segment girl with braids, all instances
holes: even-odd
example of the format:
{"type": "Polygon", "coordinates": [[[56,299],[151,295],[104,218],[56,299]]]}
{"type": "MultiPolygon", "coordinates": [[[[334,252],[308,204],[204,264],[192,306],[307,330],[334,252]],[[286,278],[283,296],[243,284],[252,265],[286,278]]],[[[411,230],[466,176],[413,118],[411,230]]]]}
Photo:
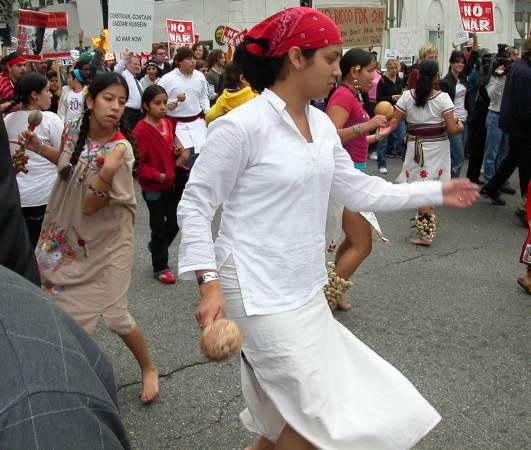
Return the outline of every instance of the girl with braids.
{"type": "MultiPolygon", "coordinates": [[[[38,73],[34,72],[22,76],[15,86],[15,104],[21,104],[21,109],[5,116],[5,123],[9,139],[11,140],[10,149],[12,156],[20,146],[16,142],[20,133],[28,128],[28,116],[33,109],[42,111],[42,122],[35,128],[35,133],[43,143],[56,147],[60,145],[64,125],[60,118],[54,113],[47,111],[51,104],[50,84],[45,76],[38,73]]],[[[20,193],[21,205],[32,245],[36,247],[40,234],[46,208],[57,174],[55,166],[40,155],[35,154],[30,157],[26,165],[27,173],[17,173],[17,181],[20,193]]]]}
{"type": "MultiPolygon", "coordinates": [[[[419,64],[419,72],[415,89],[406,91],[397,102],[394,119],[392,125],[394,129],[401,120],[406,120],[407,126],[407,149],[405,157],[403,170],[407,182],[435,180],[448,181],[451,177],[451,169],[450,146],[448,134],[458,134],[463,132],[463,123],[454,117],[454,105],[448,94],[435,89],[435,85],[438,81],[438,63],[434,60],[425,60],[419,64]]],[[[431,245],[435,236],[436,226],[436,217],[432,206],[419,208],[416,215],[415,235],[411,240],[411,244],[426,246],[431,245]]]]}
{"type": "MultiPolygon", "coordinates": [[[[388,134],[390,127],[384,128],[387,124],[385,116],[377,115],[370,119],[369,114],[365,111],[361,94],[369,92],[375,71],[372,54],[361,49],[350,49],[340,60],[341,82],[328,101],[326,112],[336,127],[341,141],[351,158],[354,168],[365,171],[367,166],[367,156],[369,143],[374,143],[388,134]],[[379,135],[369,133],[379,128],[379,135]]],[[[330,281],[325,291],[329,304],[345,311],[352,307],[344,298],[344,294],[350,285],[347,281],[372,250],[372,225],[381,236],[381,231],[374,214],[369,212],[353,212],[334,202],[330,202],[327,221],[327,242],[329,246],[329,253],[333,252],[338,242],[342,242],[337,248],[335,264],[329,267],[330,281]],[[342,279],[339,283],[334,282],[337,275],[342,279]],[[334,291],[339,290],[341,295],[334,291]],[[344,231],[345,237],[341,236],[344,231]]]]}
{"type": "Polygon", "coordinates": [[[212,122],[202,156],[197,160],[176,212],[183,237],[179,249],[179,274],[185,279],[198,279],[201,300],[195,316],[203,328],[226,315],[243,329],[244,337],[241,354],[242,390],[248,408],[240,415],[246,427],[260,437],[251,450],[332,450],[404,449],[413,447],[441,418],[404,376],[355,337],[333,317],[322,290],[326,283],[324,230],[329,197],[353,211],[367,210],[386,211],[443,203],[455,206],[469,206],[478,195],[477,188],[467,180],[395,185],[355,170],[351,159],[342,146],[336,127],[326,114],[309,105],[311,100],[325,97],[340,75],[341,33],[331,19],[315,9],[301,7],[285,9],[253,27],[236,50],[234,60],[251,86],[262,94],[212,122]],[[213,243],[211,222],[220,204],[224,207],[218,237],[213,243]]]}
{"type": "Polygon", "coordinates": [[[134,247],[134,224],[136,204],[133,182],[136,146],[122,116],[128,95],[127,82],[119,75],[111,72],[96,76],[88,89],[85,111],[81,117],[66,124],[61,150],[42,141],[34,133],[24,132],[19,138],[29,148],[58,166],[59,175],[51,195],[36,253],[41,275],[42,286],[59,306],[74,317],[89,333],[93,333],[99,318],[103,318],[110,330],[117,333],[133,353],[141,368],[143,385],[140,399],[150,403],[159,393],[158,371],[151,359],[142,329],[137,325],[128,310],[127,295],[130,282],[134,247]]]}

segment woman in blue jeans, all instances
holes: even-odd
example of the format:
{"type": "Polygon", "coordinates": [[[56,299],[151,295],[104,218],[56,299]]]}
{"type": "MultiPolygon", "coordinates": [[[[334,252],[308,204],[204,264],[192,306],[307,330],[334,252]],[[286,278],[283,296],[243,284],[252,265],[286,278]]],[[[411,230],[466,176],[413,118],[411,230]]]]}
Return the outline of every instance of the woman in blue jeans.
{"type": "Polygon", "coordinates": [[[466,123],[471,107],[471,97],[465,69],[466,65],[466,61],[463,52],[457,50],[452,52],[450,59],[450,69],[448,73],[440,82],[440,90],[444,92],[448,93],[455,106],[455,117],[462,122],[464,126],[464,130],[462,134],[453,134],[449,135],[451,158],[451,174],[452,178],[457,178],[464,163],[464,153],[467,137],[467,130],[466,123]]]}
{"type": "MultiPolygon", "coordinates": [[[[402,94],[403,89],[403,85],[402,81],[398,75],[400,68],[400,64],[398,60],[390,58],[386,64],[386,72],[379,81],[377,89],[377,102],[386,101],[390,103],[394,106],[402,94]]],[[[406,133],[405,122],[402,121],[390,136],[386,136],[377,143],[377,162],[379,173],[384,174],[388,173],[386,166],[386,155],[390,146],[394,149],[396,153],[403,154],[405,151],[403,147],[403,141],[406,133]]]]}

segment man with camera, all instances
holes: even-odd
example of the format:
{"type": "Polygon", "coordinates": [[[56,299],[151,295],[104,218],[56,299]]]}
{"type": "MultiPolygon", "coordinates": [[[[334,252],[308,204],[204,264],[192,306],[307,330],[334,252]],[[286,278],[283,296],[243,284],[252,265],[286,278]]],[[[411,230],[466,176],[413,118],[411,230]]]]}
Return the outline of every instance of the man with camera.
{"type": "Polygon", "coordinates": [[[519,171],[521,197],[526,195],[531,167],[531,44],[531,36],[525,40],[521,60],[513,64],[508,72],[500,108],[499,119],[500,129],[509,135],[509,148],[507,156],[498,168],[495,174],[482,189],[481,193],[491,199],[494,205],[504,205],[505,201],[500,198],[500,189],[518,166],[519,171]]]}
{"type": "MultiPolygon", "coordinates": [[[[485,184],[489,182],[507,155],[509,146],[509,135],[502,130],[499,125],[501,103],[508,73],[513,62],[511,58],[512,48],[505,44],[498,44],[498,52],[493,62],[490,80],[486,86],[486,90],[490,100],[486,122],[486,138],[484,150],[484,159],[483,163],[485,184]]],[[[506,183],[500,188],[501,192],[511,194],[517,192],[506,183]]],[[[504,201],[498,196],[494,196],[491,201],[496,202],[504,201]]]]}

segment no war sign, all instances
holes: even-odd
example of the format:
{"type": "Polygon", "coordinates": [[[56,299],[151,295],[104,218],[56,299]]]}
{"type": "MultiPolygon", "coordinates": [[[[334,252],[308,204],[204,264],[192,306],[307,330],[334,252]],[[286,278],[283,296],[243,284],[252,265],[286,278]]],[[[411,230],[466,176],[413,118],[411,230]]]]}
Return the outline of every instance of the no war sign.
{"type": "Polygon", "coordinates": [[[463,30],[469,32],[494,32],[494,14],[493,1],[478,1],[458,0],[458,6],[462,24],[463,30]]]}

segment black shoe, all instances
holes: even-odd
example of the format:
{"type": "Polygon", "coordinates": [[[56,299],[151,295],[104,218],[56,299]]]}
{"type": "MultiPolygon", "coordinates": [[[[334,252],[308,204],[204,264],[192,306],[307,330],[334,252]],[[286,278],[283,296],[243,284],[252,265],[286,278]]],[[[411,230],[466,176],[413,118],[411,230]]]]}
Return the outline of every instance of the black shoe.
{"type": "Polygon", "coordinates": [[[512,188],[508,182],[507,182],[503,184],[500,189],[500,192],[505,194],[514,195],[516,194],[516,190],[512,188]]]}
{"type": "Polygon", "coordinates": [[[151,254],[152,250],[152,243],[150,240],[147,245],[148,250],[151,254]]]}
{"type": "Polygon", "coordinates": [[[502,206],[506,204],[505,200],[503,200],[499,194],[500,193],[493,194],[485,190],[485,187],[483,187],[480,192],[482,196],[490,199],[492,204],[502,206]]]}
{"type": "Polygon", "coordinates": [[[524,228],[528,228],[527,212],[519,209],[515,211],[515,215],[520,219],[520,221],[524,228]]]}

